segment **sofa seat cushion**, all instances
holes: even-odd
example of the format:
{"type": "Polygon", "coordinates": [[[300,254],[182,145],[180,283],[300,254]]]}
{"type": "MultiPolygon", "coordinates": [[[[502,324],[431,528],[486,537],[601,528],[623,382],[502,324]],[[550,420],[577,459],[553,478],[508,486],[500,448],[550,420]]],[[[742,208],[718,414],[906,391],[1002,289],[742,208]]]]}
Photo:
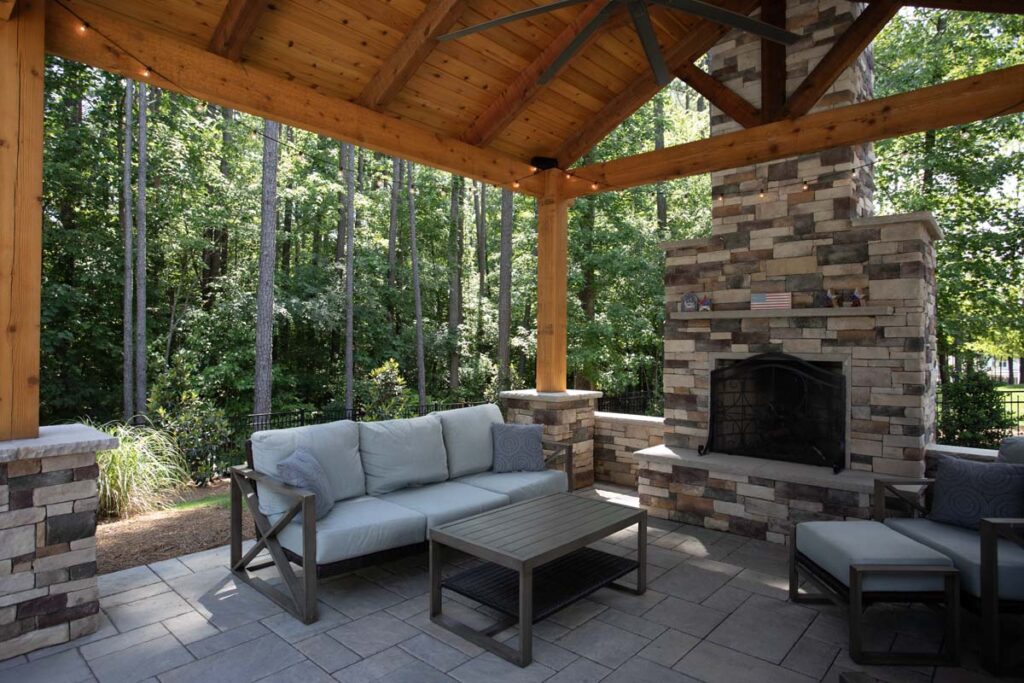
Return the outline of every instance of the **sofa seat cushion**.
{"type": "MultiPolygon", "coordinates": [[[[799,552],[847,586],[849,586],[849,569],[852,564],[889,565],[954,566],[952,561],[943,554],[925,545],[894,531],[880,522],[851,520],[847,521],[819,521],[799,523],[796,528],[796,547],[799,552]]],[[[944,590],[944,582],[942,577],[881,575],[865,575],[861,589],[872,592],[927,592],[944,590]]]]}
{"type": "Polygon", "coordinates": [[[433,413],[441,421],[444,443],[448,459],[449,477],[453,479],[467,475],[490,470],[493,462],[493,454],[491,428],[492,424],[503,424],[503,415],[495,403],[433,413]]]}
{"type": "MultiPolygon", "coordinates": [[[[950,558],[960,571],[961,587],[970,594],[981,597],[980,532],[925,519],[891,518],[886,520],[886,525],[900,533],[934,549],[950,558]]],[[[1008,540],[1002,539],[998,541],[998,573],[1000,598],[1008,600],[1024,600],[1024,549],[1008,540]]]]}
{"type": "MultiPolygon", "coordinates": [[[[317,564],[325,564],[353,558],[377,552],[423,542],[426,537],[426,519],[424,515],[410,509],[374,497],[364,496],[337,503],[327,515],[316,523],[317,564]]],[[[279,540],[284,547],[300,556],[303,548],[301,520],[293,520],[279,535],[279,540]]]]}
{"type": "Polygon", "coordinates": [[[447,459],[440,420],[435,414],[414,418],[360,423],[360,448],[366,480],[366,492],[370,495],[380,495],[408,487],[448,480],[447,459]]]}
{"type": "Polygon", "coordinates": [[[498,508],[509,504],[509,496],[462,483],[454,482],[445,482],[422,487],[405,489],[381,496],[383,500],[415,511],[425,516],[427,520],[428,535],[430,529],[466,517],[498,508]]]}
{"type": "Polygon", "coordinates": [[[460,478],[457,482],[478,487],[493,492],[503,494],[509,497],[511,503],[515,503],[556,493],[562,493],[568,490],[567,477],[564,472],[556,470],[545,470],[537,472],[486,473],[476,474],[460,478]]]}
{"type": "MultiPolygon", "coordinates": [[[[254,470],[279,479],[277,465],[301,448],[315,457],[326,474],[335,502],[365,495],[365,481],[360,454],[359,439],[360,433],[357,423],[350,421],[338,421],[329,423],[286,429],[261,431],[252,434],[251,440],[254,470]]],[[[267,516],[281,514],[291,507],[295,500],[266,488],[257,486],[260,511],[267,516]]]]}

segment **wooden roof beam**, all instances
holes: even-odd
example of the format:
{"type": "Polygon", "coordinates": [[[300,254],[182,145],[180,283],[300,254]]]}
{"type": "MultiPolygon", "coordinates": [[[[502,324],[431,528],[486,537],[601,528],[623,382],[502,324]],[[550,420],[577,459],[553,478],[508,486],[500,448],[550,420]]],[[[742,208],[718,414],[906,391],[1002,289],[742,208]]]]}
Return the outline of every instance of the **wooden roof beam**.
{"type": "MultiPolygon", "coordinates": [[[[47,0],[46,48],[51,53],[170,90],[406,159],[511,189],[532,173],[530,165],[495,151],[482,149],[389,115],[376,112],[341,99],[322,95],[310,87],[254,67],[234,62],[80,0],[47,0]],[[84,35],[77,31],[83,21],[97,29],[84,35]]],[[[531,193],[525,182],[520,192],[531,193]]]]}
{"type": "Polygon", "coordinates": [[[801,116],[809,112],[839,77],[859,56],[899,10],[902,4],[901,0],[880,0],[868,6],[839,38],[789,98],[783,112],[786,117],[793,118],[801,116]]]}
{"type": "MultiPolygon", "coordinates": [[[[786,101],[787,59],[787,46],[761,37],[761,110],[762,122],[766,123],[780,119],[786,101]]],[[[787,0],[764,0],[761,4],[761,21],[785,30],[787,13],[787,0]]]]}
{"type": "Polygon", "coordinates": [[[16,0],[0,0],[0,20],[5,21],[9,20],[13,14],[14,9],[16,4],[16,0]]]}
{"type": "Polygon", "coordinates": [[[745,128],[759,125],[761,121],[761,112],[746,100],[720,81],[707,73],[692,62],[681,66],[675,70],[675,75],[704,97],[720,110],[745,128]]]}
{"type": "Polygon", "coordinates": [[[1020,112],[1024,111],[1024,64],[888,97],[781,121],[630,157],[577,168],[567,182],[567,194],[579,196],[649,184],[656,182],[773,161],[841,146],[851,146],[1020,112]]]}
{"type": "Polygon", "coordinates": [[[436,36],[446,33],[456,22],[465,6],[465,0],[431,0],[397,48],[384,62],[374,77],[369,81],[355,101],[363,106],[373,109],[379,109],[387,105],[403,87],[437,44],[436,36]]]}
{"type": "Polygon", "coordinates": [[[269,3],[265,0],[228,0],[227,4],[215,29],[209,44],[209,50],[218,55],[234,61],[240,60],[245,46],[255,29],[261,16],[267,8],[269,3]]]}
{"type": "MultiPolygon", "coordinates": [[[[1017,0],[909,0],[903,4],[910,6],[924,8],[953,10],[957,11],[991,13],[1024,14],[1024,4],[1017,0]]],[[[872,5],[886,0],[864,0],[872,5]]]]}

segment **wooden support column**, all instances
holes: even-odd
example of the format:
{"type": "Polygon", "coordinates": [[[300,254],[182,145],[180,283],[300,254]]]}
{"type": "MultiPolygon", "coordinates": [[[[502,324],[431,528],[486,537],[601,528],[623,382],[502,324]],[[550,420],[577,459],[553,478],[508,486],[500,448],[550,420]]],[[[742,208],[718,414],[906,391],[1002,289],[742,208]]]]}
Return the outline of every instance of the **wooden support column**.
{"type": "Polygon", "coordinates": [[[10,21],[0,22],[0,440],[38,437],[39,432],[39,384],[43,131],[44,52],[45,0],[20,0],[10,21]]]}
{"type": "MultiPolygon", "coordinates": [[[[787,55],[786,46],[761,38],[761,91],[762,95],[761,110],[762,121],[766,124],[779,119],[786,101],[787,55]]],[[[764,0],[761,7],[761,20],[779,28],[785,28],[787,11],[786,0],[764,0]]]]}
{"type": "Polygon", "coordinates": [[[567,388],[567,271],[568,259],[567,246],[568,212],[573,200],[564,196],[564,177],[559,170],[553,169],[541,173],[544,191],[538,199],[538,248],[536,390],[540,392],[565,392],[567,388]]]}

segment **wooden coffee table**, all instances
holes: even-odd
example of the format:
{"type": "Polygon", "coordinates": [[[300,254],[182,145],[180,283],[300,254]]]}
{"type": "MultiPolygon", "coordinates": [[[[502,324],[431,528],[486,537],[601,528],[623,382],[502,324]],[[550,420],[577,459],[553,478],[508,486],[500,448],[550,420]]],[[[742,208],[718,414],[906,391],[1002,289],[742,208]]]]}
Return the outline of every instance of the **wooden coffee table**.
{"type": "Polygon", "coordinates": [[[646,589],[646,511],[564,493],[517,503],[430,530],[430,620],[452,632],[524,668],[532,662],[532,624],[605,586],[643,594],[646,589]],[[504,614],[506,618],[487,630],[478,631],[442,613],[442,588],[461,594],[504,614]],[[638,525],[638,557],[634,561],[585,546],[634,524],[638,525]],[[447,546],[483,560],[482,564],[442,579],[442,552],[447,546]],[[519,627],[519,651],[493,639],[494,635],[517,623],[519,627]],[[618,579],[636,569],[637,573],[636,589],[616,583],[618,579]]]}

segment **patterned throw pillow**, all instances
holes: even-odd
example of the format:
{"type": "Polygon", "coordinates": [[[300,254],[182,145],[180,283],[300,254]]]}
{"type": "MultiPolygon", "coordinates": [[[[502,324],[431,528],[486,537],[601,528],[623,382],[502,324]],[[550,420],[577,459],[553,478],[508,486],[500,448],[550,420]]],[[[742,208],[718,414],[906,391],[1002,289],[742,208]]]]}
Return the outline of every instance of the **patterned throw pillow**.
{"type": "Polygon", "coordinates": [[[939,461],[935,479],[932,506],[928,518],[933,521],[974,529],[978,529],[981,518],[1024,518],[1024,466],[1011,464],[974,462],[955,458],[943,457],[939,461]]]}
{"type": "Polygon", "coordinates": [[[543,427],[539,425],[492,424],[491,431],[494,454],[493,471],[497,473],[529,471],[544,471],[545,465],[542,444],[543,427]]]}
{"type": "Polygon", "coordinates": [[[307,450],[301,448],[296,450],[289,456],[277,465],[278,476],[286,484],[308,490],[315,494],[315,502],[316,518],[321,519],[330,512],[334,505],[334,501],[326,473],[314,455],[307,450]]]}

